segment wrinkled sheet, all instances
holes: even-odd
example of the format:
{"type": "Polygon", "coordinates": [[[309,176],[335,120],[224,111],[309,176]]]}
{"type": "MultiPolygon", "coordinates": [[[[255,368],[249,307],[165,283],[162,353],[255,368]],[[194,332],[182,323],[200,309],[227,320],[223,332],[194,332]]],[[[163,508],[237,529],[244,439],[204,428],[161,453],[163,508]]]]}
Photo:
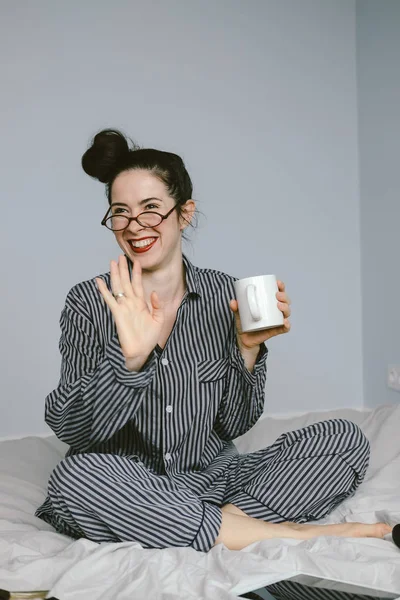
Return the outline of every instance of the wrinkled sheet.
{"type": "MultiPolygon", "coordinates": [[[[203,554],[190,548],[144,549],[137,543],[131,542],[97,544],[86,539],[74,540],[57,532],[49,525],[34,516],[35,509],[45,500],[48,478],[52,470],[63,457],[68,447],[51,434],[47,437],[27,437],[20,439],[0,441],[0,587],[9,590],[47,589],[60,600],[163,599],[236,599],[239,595],[300,573],[379,589],[400,595],[400,550],[393,544],[391,533],[383,539],[322,536],[309,540],[275,539],[255,543],[240,551],[230,551],[222,543],[203,554]]],[[[318,421],[333,418],[346,418],[359,424],[371,443],[371,461],[365,480],[352,498],[345,500],[329,516],[313,523],[320,524],[350,522],[374,523],[382,520],[393,526],[400,522],[400,405],[382,405],[371,411],[344,409],[309,413],[288,418],[264,417],[247,433],[235,442],[240,452],[247,452],[271,445],[282,432],[297,429],[318,421]]]]}

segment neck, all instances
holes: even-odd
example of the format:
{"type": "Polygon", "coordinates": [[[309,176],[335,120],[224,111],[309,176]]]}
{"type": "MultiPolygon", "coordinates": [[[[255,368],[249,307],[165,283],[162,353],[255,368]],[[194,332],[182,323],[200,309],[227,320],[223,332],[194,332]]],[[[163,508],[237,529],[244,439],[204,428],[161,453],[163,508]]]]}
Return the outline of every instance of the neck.
{"type": "Polygon", "coordinates": [[[185,269],[180,251],[168,264],[159,266],[156,270],[152,271],[142,270],[142,280],[145,296],[149,301],[152,290],[156,292],[163,305],[167,308],[182,300],[186,287],[185,269]]]}

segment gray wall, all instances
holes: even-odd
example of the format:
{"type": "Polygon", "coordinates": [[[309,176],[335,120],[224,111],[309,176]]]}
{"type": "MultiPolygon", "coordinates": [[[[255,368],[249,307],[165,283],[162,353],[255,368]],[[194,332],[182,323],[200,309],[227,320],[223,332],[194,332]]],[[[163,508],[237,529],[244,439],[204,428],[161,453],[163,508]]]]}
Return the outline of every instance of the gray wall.
{"type": "Polygon", "coordinates": [[[272,272],[285,281],[293,303],[292,332],[270,341],[269,374],[266,391],[266,411],[270,413],[363,406],[359,206],[355,32],[355,2],[346,0],[202,0],[83,2],[2,0],[0,38],[2,92],[0,96],[2,210],[10,219],[0,219],[4,289],[1,298],[1,436],[50,431],[44,421],[44,398],[58,383],[60,360],[58,348],[60,315],[68,290],[78,282],[109,270],[109,262],[120,253],[112,234],[99,225],[107,206],[103,186],[83,174],[79,161],[93,134],[102,127],[120,127],[141,144],[181,153],[193,178],[198,206],[205,216],[186,251],[195,264],[220,269],[240,277],[272,272]]]}
{"type": "Polygon", "coordinates": [[[400,221],[400,0],[362,0],[357,2],[357,45],[360,170],[361,225],[363,312],[363,344],[365,405],[372,407],[385,403],[400,402],[400,394],[388,388],[386,382],[388,364],[400,364],[400,273],[399,268],[400,246],[399,226],[400,221]]]}

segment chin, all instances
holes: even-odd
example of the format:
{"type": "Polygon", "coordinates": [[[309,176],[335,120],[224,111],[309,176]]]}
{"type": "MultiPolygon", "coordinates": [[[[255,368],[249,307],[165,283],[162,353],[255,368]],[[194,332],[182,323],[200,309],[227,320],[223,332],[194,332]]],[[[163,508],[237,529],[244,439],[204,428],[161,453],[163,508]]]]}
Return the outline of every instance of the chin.
{"type": "Polygon", "coordinates": [[[153,271],[159,268],[164,264],[168,264],[174,258],[177,248],[173,247],[166,249],[157,243],[157,245],[148,251],[140,254],[135,253],[130,247],[126,248],[125,253],[133,263],[136,259],[139,261],[143,269],[149,271],[153,271]]]}
{"type": "Polygon", "coordinates": [[[143,270],[152,271],[157,269],[163,261],[163,257],[158,253],[153,253],[150,251],[149,253],[137,254],[131,251],[127,254],[132,262],[139,261],[143,270]]]}

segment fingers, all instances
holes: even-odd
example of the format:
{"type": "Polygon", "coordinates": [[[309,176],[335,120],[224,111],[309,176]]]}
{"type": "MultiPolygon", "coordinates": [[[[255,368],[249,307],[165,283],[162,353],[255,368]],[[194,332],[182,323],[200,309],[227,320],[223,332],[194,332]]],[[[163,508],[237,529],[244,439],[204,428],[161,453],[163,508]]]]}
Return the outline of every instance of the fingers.
{"type": "MultiPolygon", "coordinates": [[[[127,259],[125,255],[119,255],[118,259],[118,263],[117,265],[119,281],[121,286],[118,291],[122,291],[129,298],[132,294],[132,287],[130,279],[129,270],[127,259]]],[[[115,286],[117,284],[118,277],[116,278],[115,286]]]]}
{"type": "Polygon", "coordinates": [[[288,304],[291,304],[291,300],[287,294],[286,292],[282,292],[278,291],[276,294],[276,297],[279,301],[284,302],[288,304]]]}
{"type": "MultiPolygon", "coordinates": [[[[258,331],[250,333],[250,336],[254,338],[254,342],[259,344],[268,339],[277,335],[283,334],[289,332],[291,328],[290,322],[288,318],[291,313],[289,305],[285,303],[278,302],[278,308],[283,311],[284,317],[284,321],[283,325],[265,330],[258,331]]],[[[235,316],[236,324],[236,328],[239,334],[243,333],[242,332],[241,327],[241,323],[238,308],[238,304],[237,300],[232,299],[230,302],[230,307],[235,316]]]]}
{"type": "Polygon", "coordinates": [[[238,304],[237,300],[233,299],[231,300],[230,301],[230,307],[233,312],[237,312],[238,310],[238,304]]]}
{"type": "Polygon", "coordinates": [[[239,334],[242,332],[241,328],[241,324],[240,317],[238,309],[238,303],[236,299],[232,299],[231,301],[230,299],[230,307],[235,317],[236,329],[239,334]]]}
{"type": "Polygon", "coordinates": [[[278,302],[277,305],[279,309],[280,310],[281,310],[285,318],[287,318],[291,315],[291,311],[290,307],[288,303],[280,302],[278,302]]]}
{"type": "Polygon", "coordinates": [[[164,312],[163,308],[164,308],[156,292],[154,290],[151,294],[150,299],[152,310],[152,315],[154,319],[158,322],[162,324],[164,323],[164,312]]]}
{"type": "Polygon", "coordinates": [[[112,293],[114,295],[120,292],[124,292],[122,285],[120,276],[119,272],[119,268],[117,262],[111,259],[110,264],[110,277],[112,293]]]}
{"type": "Polygon", "coordinates": [[[134,292],[136,296],[143,297],[143,288],[141,282],[141,267],[139,262],[135,261],[132,271],[132,285],[130,280],[128,263],[125,255],[119,255],[118,262],[114,260],[110,260],[110,282],[112,293],[110,293],[104,281],[98,278],[95,278],[97,286],[104,299],[110,308],[120,305],[115,298],[114,295],[121,292],[125,294],[126,297],[131,297],[134,292]]]}
{"type": "Polygon", "coordinates": [[[132,281],[130,286],[133,291],[135,295],[141,298],[144,298],[144,293],[142,281],[142,271],[140,262],[136,259],[133,264],[132,275],[132,281]]]}
{"type": "Polygon", "coordinates": [[[291,301],[286,292],[285,291],[285,284],[279,280],[278,283],[278,287],[279,291],[275,294],[278,301],[278,306],[279,310],[281,310],[283,314],[286,319],[291,315],[291,308],[290,310],[291,301]]]}
{"type": "Polygon", "coordinates": [[[280,292],[284,292],[285,290],[285,286],[284,282],[280,281],[282,280],[277,280],[277,282],[278,288],[280,292]]]}
{"type": "Polygon", "coordinates": [[[290,322],[288,319],[284,319],[284,324],[281,326],[274,328],[271,330],[269,331],[276,331],[275,335],[287,333],[290,330],[291,326],[290,322]]]}
{"type": "Polygon", "coordinates": [[[157,310],[161,308],[161,302],[156,292],[154,290],[151,294],[150,299],[151,304],[153,309],[157,310]]]}
{"type": "Polygon", "coordinates": [[[113,294],[117,293],[122,291],[127,297],[132,297],[133,292],[137,297],[144,298],[144,296],[141,273],[142,273],[140,262],[136,260],[133,264],[132,273],[132,280],[130,280],[128,263],[125,255],[119,255],[118,259],[118,263],[115,261],[111,261],[111,266],[110,270],[111,274],[111,285],[113,294]]]}
{"type": "Polygon", "coordinates": [[[110,263],[110,275],[112,294],[114,295],[117,293],[121,292],[125,294],[125,296],[130,297],[132,296],[132,288],[130,284],[129,275],[129,271],[126,257],[123,255],[119,255],[118,262],[111,260],[110,263]]]}
{"type": "Polygon", "coordinates": [[[104,300],[111,310],[118,304],[113,296],[108,289],[107,286],[103,280],[99,278],[95,278],[96,283],[99,290],[99,291],[103,297],[104,300]]]}

